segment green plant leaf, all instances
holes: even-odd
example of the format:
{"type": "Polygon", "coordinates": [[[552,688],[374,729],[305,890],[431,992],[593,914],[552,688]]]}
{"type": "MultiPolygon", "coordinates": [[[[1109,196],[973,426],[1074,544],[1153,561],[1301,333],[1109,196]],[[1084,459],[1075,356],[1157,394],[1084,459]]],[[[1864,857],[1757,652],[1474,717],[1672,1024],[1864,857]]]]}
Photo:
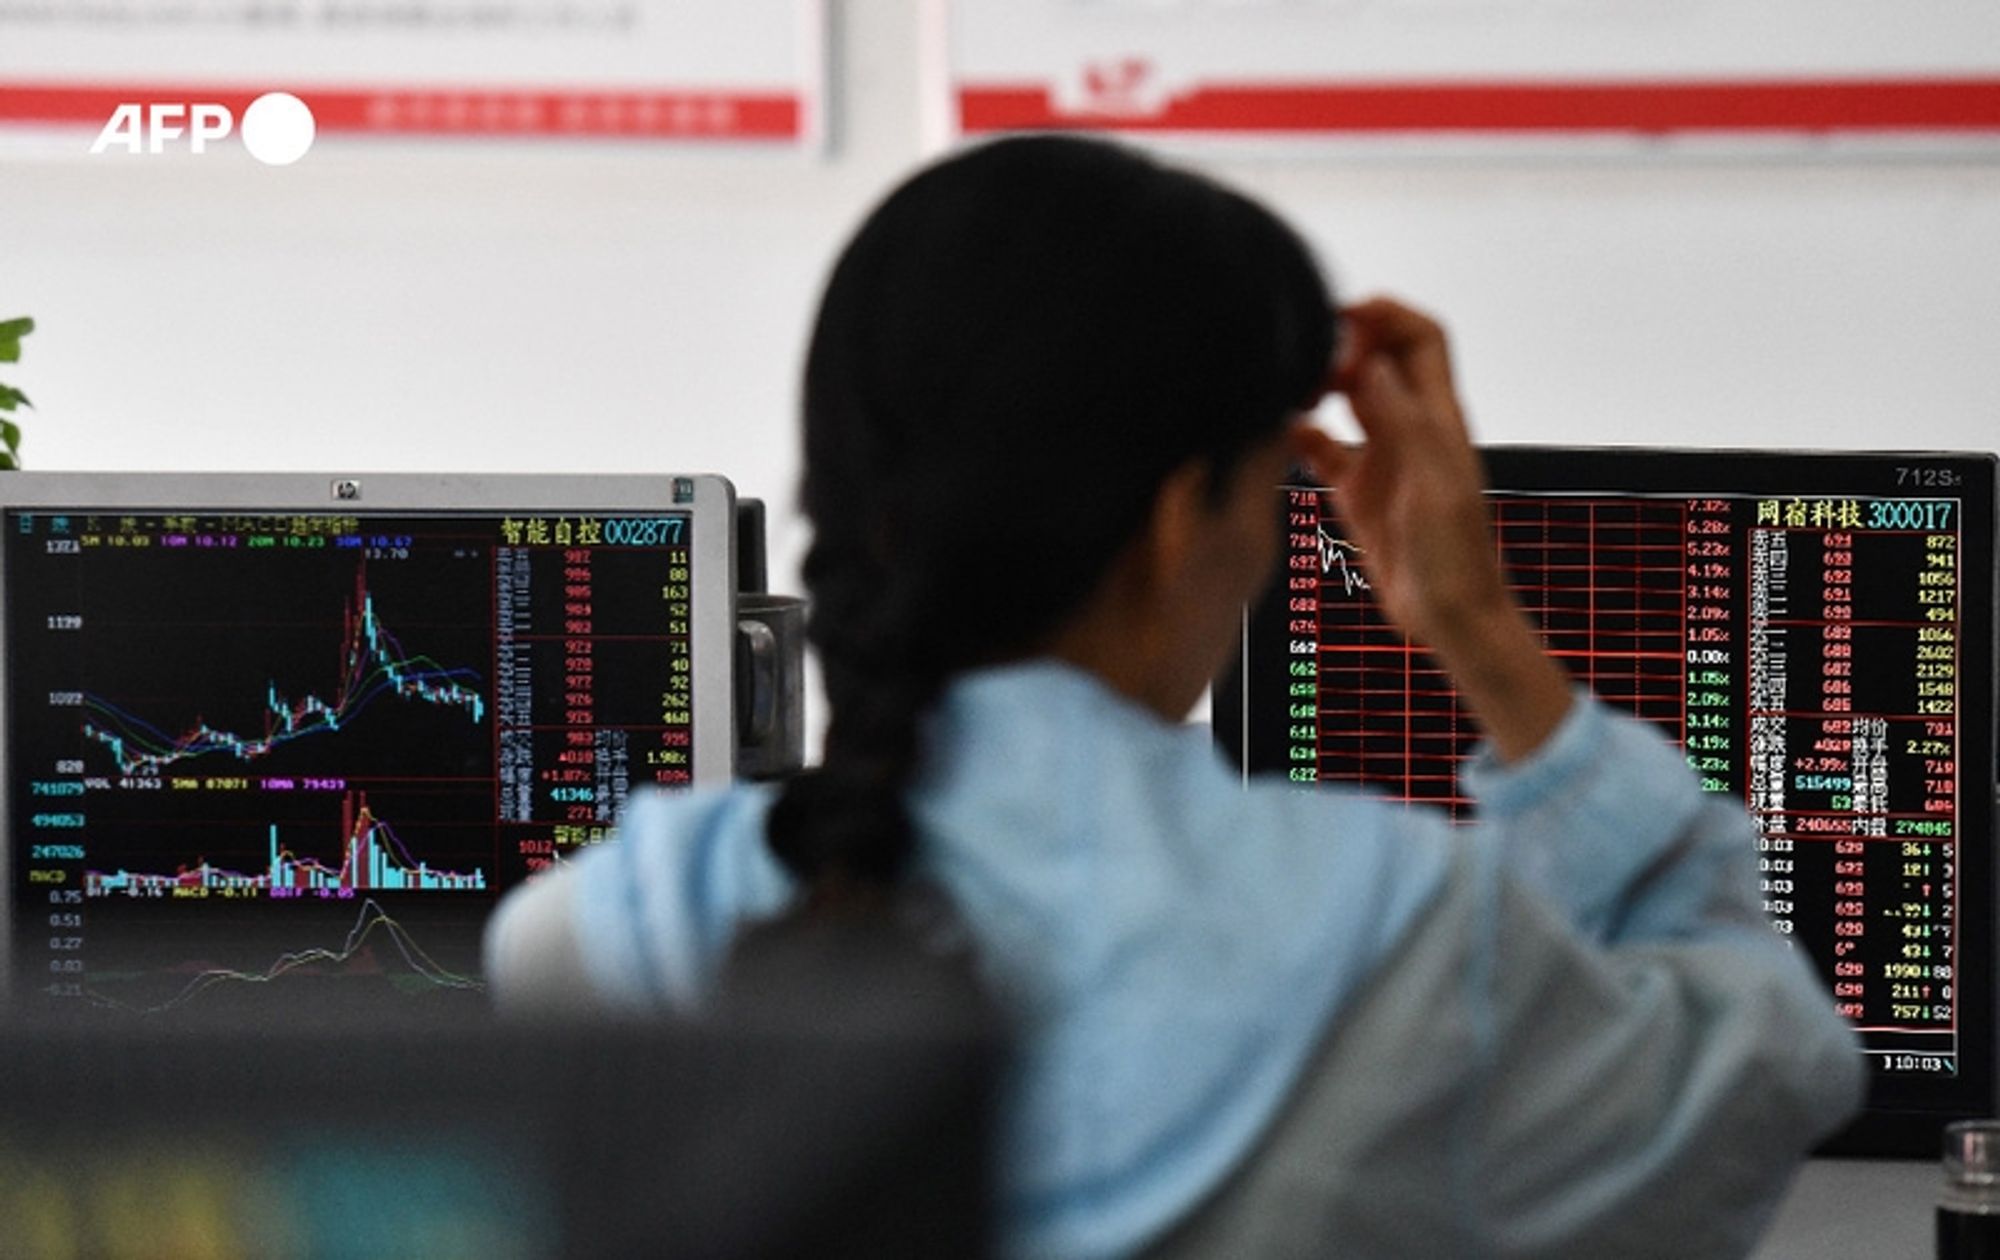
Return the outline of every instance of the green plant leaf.
{"type": "MultiPolygon", "coordinates": [[[[17,362],[20,357],[20,339],[33,331],[35,325],[31,318],[19,317],[0,321],[0,362],[17,362]]],[[[22,434],[19,426],[10,420],[0,420],[0,470],[19,469],[18,449],[22,434]]],[[[0,383],[0,412],[13,412],[22,407],[33,407],[25,392],[0,383]]]]}

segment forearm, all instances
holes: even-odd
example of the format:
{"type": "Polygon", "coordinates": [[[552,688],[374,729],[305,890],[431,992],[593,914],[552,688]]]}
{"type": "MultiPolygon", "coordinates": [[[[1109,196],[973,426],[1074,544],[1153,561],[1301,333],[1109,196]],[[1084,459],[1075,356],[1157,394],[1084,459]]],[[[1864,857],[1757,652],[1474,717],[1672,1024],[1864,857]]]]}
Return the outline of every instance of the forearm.
{"type": "Polygon", "coordinates": [[[1679,751],[1657,731],[1572,690],[1571,710],[1530,756],[1509,764],[1490,746],[1462,770],[1463,787],[1478,801],[1480,844],[1504,870],[1540,889],[1584,935],[1606,941],[1644,924],[1648,935],[1684,936],[1725,901],[1730,915],[1755,880],[1747,866],[1753,841],[1747,817],[1702,794],[1679,751]],[[1734,865],[1740,877],[1717,882],[1718,868],[1734,865]]]}
{"type": "Polygon", "coordinates": [[[1501,762],[1518,762],[1539,748],[1560,724],[1574,701],[1571,684],[1563,669],[1550,658],[1524,616],[1510,599],[1445,625],[1431,645],[1501,762]]]}

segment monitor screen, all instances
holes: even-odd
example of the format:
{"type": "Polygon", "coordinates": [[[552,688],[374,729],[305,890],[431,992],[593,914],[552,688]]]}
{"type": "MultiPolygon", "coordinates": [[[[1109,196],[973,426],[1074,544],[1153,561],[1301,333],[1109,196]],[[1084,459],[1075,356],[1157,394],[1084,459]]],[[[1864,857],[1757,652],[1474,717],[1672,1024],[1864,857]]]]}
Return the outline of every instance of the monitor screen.
{"type": "MultiPolygon", "coordinates": [[[[1658,726],[1682,746],[1704,789],[1741,800],[1756,823],[1764,904],[1773,924],[1816,962],[1830,997],[1858,1029],[1873,1072],[1870,1108],[1839,1148],[1934,1155],[1942,1120],[1992,1113],[1994,1096],[1995,466],[1992,455],[1488,447],[1492,528],[1510,584],[1554,656],[1603,700],[1658,726]]],[[[1385,621],[1371,600],[1366,558],[1343,533],[1334,496],[1297,484],[1282,489],[1287,561],[1273,589],[1246,617],[1242,650],[1214,694],[1217,737],[1243,769],[1428,804],[1468,821],[1475,806],[1460,793],[1456,771],[1478,734],[1441,668],[1385,621]]]]}
{"type": "Polygon", "coordinates": [[[728,780],[732,763],[733,494],[718,477],[486,477],[11,474],[0,482],[0,736],[15,999],[30,1008],[154,1014],[271,1004],[279,995],[311,1005],[383,999],[440,1002],[479,994],[478,936],[489,908],[510,888],[605,835],[629,790],[728,780]]]}

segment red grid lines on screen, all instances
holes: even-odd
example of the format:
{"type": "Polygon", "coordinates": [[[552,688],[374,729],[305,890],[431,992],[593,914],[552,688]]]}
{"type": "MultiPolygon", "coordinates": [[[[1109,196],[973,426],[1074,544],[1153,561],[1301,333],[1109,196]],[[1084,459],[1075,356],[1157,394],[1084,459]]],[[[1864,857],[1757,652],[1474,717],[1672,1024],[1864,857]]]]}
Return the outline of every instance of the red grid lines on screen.
{"type": "MultiPolygon", "coordinates": [[[[1495,496],[1491,501],[1496,539],[1510,584],[1554,656],[1606,702],[1661,724],[1676,739],[1684,737],[1686,601],[1685,552],[1687,505],[1678,499],[1495,496]]],[[[1366,557],[1341,540],[1337,521],[1322,524],[1317,717],[1320,779],[1360,783],[1394,798],[1446,804],[1456,818],[1468,816],[1470,803],[1458,793],[1457,771],[1478,733],[1438,663],[1384,620],[1365,584],[1366,557]]]]}

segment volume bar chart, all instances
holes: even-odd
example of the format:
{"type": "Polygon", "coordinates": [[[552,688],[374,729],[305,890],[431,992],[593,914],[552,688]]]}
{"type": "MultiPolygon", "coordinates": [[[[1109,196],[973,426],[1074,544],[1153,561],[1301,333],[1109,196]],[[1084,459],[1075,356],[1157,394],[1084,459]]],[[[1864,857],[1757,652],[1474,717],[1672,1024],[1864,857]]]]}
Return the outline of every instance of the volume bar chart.
{"type": "Polygon", "coordinates": [[[231,870],[203,859],[168,873],[85,871],[85,895],[145,897],[215,895],[289,897],[311,894],[340,895],[379,891],[484,892],[489,887],[484,870],[455,871],[436,869],[412,854],[388,823],[374,817],[363,792],[348,792],[342,800],[341,853],[336,864],[297,855],[284,843],[277,823],[269,826],[269,862],[264,872],[231,870]]]}

